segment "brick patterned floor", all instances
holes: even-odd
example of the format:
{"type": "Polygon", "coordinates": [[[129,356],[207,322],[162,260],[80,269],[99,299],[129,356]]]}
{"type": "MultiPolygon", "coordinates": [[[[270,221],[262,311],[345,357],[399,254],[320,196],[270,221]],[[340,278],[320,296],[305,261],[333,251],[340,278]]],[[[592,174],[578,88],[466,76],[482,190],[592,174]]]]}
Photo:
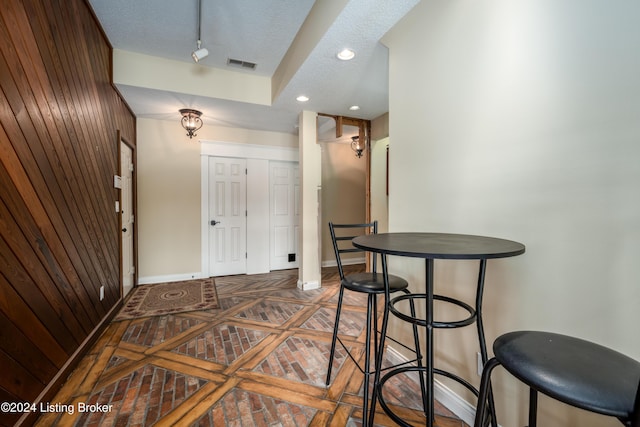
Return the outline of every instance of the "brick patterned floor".
{"type": "MultiPolygon", "coordinates": [[[[330,343],[318,341],[303,337],[291,336],[281,344],[262,361],[253,372],[261,372],[268,375],[308,384],[319,387],[324,387],[325,382],[326,372],[322,370],[317,369],[318,366],[327,366],[330,349],[330,343]]],[[[340,365],[344,362],[346,355],[341,351],[336,358],[336,363],[340,365]]]]}
{"type": "Polygon", "coordinates": [[[275,325],[282,325],[300,310],[304,307],[303,305],[291,303],[291,301],[258,300],[251,306],[235,315],[235,318],[255,320],[255,321],[271,323],[275,325]]]}
{"type": "Polygon", "coordinates": [[[122,338],[123,342],[145,346],[152,347],[165,341],[203,322],[202,320],[170,315],[160,316],[140,319],[133,322],[126,331],[122,338]]]}
{"type": "MultiPolygon", "coordinates": [[[[47,413],[37,421],[40,426],[249,426],[360,426],[362,414],[363,377],[339,344],[333,364],[331,384],[327,387],[325,383],[338,290],[335,269],[324,269],[322,290],[301,291],[296,288],[297,271],[289,270],[261,275],[216,278],[220,309],[113,322],[82,361],[52,402],[77,406],[81,403],[106,405],[107,411],[47,413]]],[[[366,300],[362,295],[346,292],[342,312],[340,334],[350,351],[362,362],[366,300]]],[[[385,385],[388,401],[409,415],[414,425],[424,425],[419,389],[415,381],[405,378],[394,378],[385,385]]],[[[441,427],[461,427],[466,425],[437,404],[437,425],[441,427]]],[[[375,419],[376,426],[396,425],[380,410],[375,419]]]]}
{"type": "Polygon", "coordinates": [[[246,391],[234,389],[213,406],[206,414],[193,424],[199,426],[276,426],[284,425],[295,426],[308,426],[318,410],[300,405],[292,404],[283,400],[246,391]]]}
{"type": "Polygon", "coordinates": [[[206,330],[192,339],[175,348],[174,352],[186,355],[194,358],[213,361],[223,365],[229,365],[263,340],[269,334],[266,332],[236,325],[220,324],[206,330]]]}
{"type": "MultiPolygon", "coordinates": [[[[299,327],[317,331],[324,331],[333,334],[334,324],[336,315],[336,311],[335,307],[322,307],[315,312],[309,319],[299,327]]],[[[343,309],[341,316],[339,327],[339,334],[351,336],[357,336],[361,334],[366,324],[366,313],[362,312],[351,312],[343,309]]]]}

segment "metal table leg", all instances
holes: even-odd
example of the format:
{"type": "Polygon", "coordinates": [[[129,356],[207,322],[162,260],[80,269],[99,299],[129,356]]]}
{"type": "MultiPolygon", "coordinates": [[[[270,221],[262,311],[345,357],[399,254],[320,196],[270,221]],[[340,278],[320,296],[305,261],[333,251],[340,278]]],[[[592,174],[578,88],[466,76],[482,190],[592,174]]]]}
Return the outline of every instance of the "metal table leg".
{"type": "MultiPolygon", "coordinates": [[[[478,281],[476,293],[476,322],[478,334],[479,344],[483,366],[488,362],[488,355],[484,330],[482,314],[482,305],[484,289],[484,283],[487,261],[486,259],[482,259],[479,264],[478,281]]],[[[489,404],[489,408],[492,424],[496,427],[498,426],[496,415],[494,399],[491,385],[489,387],[488,396],[489,404]]]]}
{"type": "Polygon", "coordinates": [[[434,384],[433,337],[433,310],[434,276],[434,259],[426,259],[425,271],[426,279],[426,350],[426,380],[428,408],[426,408],[427,426],[432,427],[435,421],[434,403],[434,384]]]}

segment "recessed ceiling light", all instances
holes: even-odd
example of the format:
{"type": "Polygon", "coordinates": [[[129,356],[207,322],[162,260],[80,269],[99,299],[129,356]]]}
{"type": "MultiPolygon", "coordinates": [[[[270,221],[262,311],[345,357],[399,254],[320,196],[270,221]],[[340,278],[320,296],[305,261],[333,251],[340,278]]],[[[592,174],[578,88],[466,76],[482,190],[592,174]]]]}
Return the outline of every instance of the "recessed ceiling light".
{"type": "Polygon", "coordinates": [[[300,102],[305,102],[309,101],[309,99],[308,97],[304,95],[301,95],[297,97],[296,100],[300,102]]]}
{"type": "Polygon", "coordinates": [[[355,53],[352,49],[345,48],[337,54],[337,57],[342,60],[344,60],[344,61],[353,59],[355,57],[355,53]]]}
{"type": "Polygon", "coordinates": [[[357,105],[352,105],[354,106],[349,107],[349,110],[354,111],[356,111],[360,109],[361,108],[357,105]]]}

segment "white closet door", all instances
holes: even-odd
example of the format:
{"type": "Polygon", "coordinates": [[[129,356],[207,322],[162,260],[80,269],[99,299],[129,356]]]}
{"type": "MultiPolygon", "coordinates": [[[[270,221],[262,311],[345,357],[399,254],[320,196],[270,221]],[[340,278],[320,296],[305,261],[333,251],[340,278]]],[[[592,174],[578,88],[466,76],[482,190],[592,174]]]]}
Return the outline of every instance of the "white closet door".
{"type": "Polygon", "coordinates": [[[246,273],[246,160],[235,158],[209,157],[209,259],[210,272],[212,276],[220,276],[246,273]]]}
{"type": "Polygon", "coordinates": [[[298,239],[299,233],[300,203],[299,168],[297,163],[271,161],[270,166],[270,270],[298,268],[298,239]]]}

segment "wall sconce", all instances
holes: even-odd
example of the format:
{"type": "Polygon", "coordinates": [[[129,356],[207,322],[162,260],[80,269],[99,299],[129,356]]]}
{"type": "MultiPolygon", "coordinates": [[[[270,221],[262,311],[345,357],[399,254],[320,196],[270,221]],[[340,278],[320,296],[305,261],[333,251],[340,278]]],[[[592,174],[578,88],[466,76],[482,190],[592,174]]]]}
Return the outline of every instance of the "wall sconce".
{"type": "Polygon", "coordinates": [[[350,138],[352,139],[351,146],[352,150],[355,152],[357,157],[360,158],[362,157],[362,154],[366,146],[366,144],[360,141],[360,140],[359,136],[354,136],[350,138]]]}
{"type": "Polygon", "coordinates": [[[202,127],[203,123],[200,117],[203,114],[200,111],[192,109],[180,109],[179,111],[182,115],[181,124],[184,129],[187,130],[187,135],[190,139],[194,136],[198,136],[194,133],[202,127]]]}

